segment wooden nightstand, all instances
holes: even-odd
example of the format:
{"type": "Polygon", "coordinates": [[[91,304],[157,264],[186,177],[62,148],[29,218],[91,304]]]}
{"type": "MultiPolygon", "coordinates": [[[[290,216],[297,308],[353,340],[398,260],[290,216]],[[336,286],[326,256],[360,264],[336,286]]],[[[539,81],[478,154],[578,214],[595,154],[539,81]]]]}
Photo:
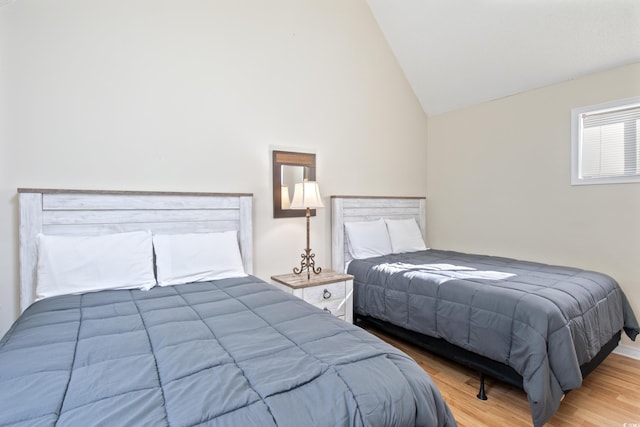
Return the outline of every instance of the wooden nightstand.
{"type": "Polygon", "coordinates": [[[340,273],[330,270],[324,270],[319,274],[312,274],[310,280],[304,273],[300,275],[292,274],[272,276],[273,285],[286,292],[298,297],[311,304],[323,309],[340,318],[351,323],[353,322],[353,300],[352,296],[353,288],[353,280],[354,276],[340,273]]]}

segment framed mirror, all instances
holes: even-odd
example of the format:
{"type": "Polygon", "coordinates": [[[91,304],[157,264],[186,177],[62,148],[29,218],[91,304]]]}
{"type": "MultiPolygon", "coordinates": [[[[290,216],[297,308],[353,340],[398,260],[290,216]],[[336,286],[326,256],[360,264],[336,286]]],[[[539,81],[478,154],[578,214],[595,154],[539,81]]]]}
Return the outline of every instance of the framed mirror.
{"type": "MultiPolygon", "coordinates": [[[[304,209],[288,209],[293,197],[293,191],[296,183],[300,183],[305,179],[312,181],[316,181],[316,175],[315,154],[279,151],[273,150],[273,206],[274,218],[304,217],[306,213],[304,209]]],[[[311,210],[311,215],[315,217],[315,210],[311,210]]]]}

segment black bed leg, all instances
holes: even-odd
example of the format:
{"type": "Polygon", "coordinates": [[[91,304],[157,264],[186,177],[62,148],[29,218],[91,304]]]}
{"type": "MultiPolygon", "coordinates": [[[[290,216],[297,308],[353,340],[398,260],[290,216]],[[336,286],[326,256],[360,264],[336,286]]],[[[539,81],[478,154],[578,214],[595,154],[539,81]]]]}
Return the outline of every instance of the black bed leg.
{"type": "Polygon", "coordinates": [[[486,400],[488,399],[486,394],[485,391],[485,381],[484,374],[482,373],[480,373],[480,385],[479,392],[477,396],[478,399],[482,400],[486,400]]]}

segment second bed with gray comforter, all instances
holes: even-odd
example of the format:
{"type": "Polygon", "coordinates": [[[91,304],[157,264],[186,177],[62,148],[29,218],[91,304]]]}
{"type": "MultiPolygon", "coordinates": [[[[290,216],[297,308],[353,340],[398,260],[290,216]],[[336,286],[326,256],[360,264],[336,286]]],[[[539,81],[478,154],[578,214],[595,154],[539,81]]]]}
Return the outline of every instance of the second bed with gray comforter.
{"type": "Polygon", "coordinates": [[[614,279],[604,274],[572,268],[541,264],[496,257],[465,254],[447,251],[429,250],[352,261],[347,271],[354,276],[354,309],[356,313],[377,318],[416,332],[442,339],[472,352],[506,364],[523,377],[523,385],[529,400],[534,424],[538,426],[547,422],[556,411],[565,392],[581,386],[582,380],[580,365],[591,360],[612,337],[622,329],[634,340],[639,331],[638,323],[624,294],[614,279]]]}

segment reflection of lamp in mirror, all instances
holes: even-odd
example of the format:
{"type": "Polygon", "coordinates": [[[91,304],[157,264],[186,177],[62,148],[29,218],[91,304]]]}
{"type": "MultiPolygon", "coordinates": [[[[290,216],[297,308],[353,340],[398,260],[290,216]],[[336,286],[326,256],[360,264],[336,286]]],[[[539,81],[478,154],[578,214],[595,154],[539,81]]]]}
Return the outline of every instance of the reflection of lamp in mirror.
{"type": "Polygon", "coordinates": [[[281,185],[281,209],[290,209],[290,205],[291,203],[289,195],[289,187],[285,185],[281,185]]]}
{"type": "Polygon", "coordinates": [[[316,268],[314,259],[315,254],[311,253],[309,240],[310,230],[310,210],[324,207],[321,198],[317,181],[306,181],[295,184],[294,195],[290,207],[292,209],[306,209],[306,246],[305,251],[301,256],[302,258],[300,268],[295,267],[292,271],[296,274],[300,274],[306,270],[307,274],[307,279],[310,279],[310,274],[312,270],[314,274],[318,274],[322,271],[320,267],[316,268]]]}

